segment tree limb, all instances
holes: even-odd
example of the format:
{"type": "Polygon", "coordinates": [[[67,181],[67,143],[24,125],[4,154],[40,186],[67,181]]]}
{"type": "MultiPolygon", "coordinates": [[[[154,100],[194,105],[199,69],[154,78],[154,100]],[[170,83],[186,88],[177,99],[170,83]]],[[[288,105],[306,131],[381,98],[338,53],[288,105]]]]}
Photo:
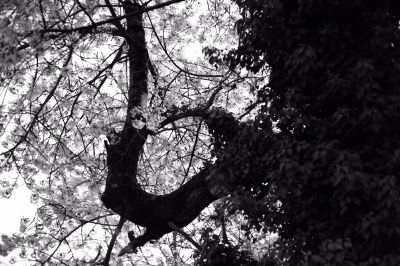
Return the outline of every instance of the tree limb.
{"type": "MultiPolygon", "coordinates": [[[[3,155],[13,151],[26,140],[29,134],[32,130],[36,123],[39,116],[43,109],[49,101],[54,95],[54,94],[60,83],[64,77],[64,73],[60,73],[55,83],[47,96],[34,115],[29,125],[24,134],[20,138],[18,142],[11,148],[0,154],[3,155]]],[[[69,46],[69,49],[67,57],[65,61],[62,66],[62,68],[63,68],[67,67],[72,57],[73,52],[73,48],[69,46]]]]}
{"type": "Polygon", "coordinates": [[[64,33],[68,34],[76,32],[83,34],[91,32],[91,31],[100,26],[108,24],[113,24],[118,21],[132,17],[137,16],[137,15],[142,13],[151,11],[176,3],[181,2],[186,0],[171,0],[173,1],[168,1],[164,3],[159,4],[152,6],[142,8],[142,9],[127,13],[125,15],[112,17],[112,18],[92,23],[89,25],[82,26],[74,28],[66,28],[62,29],[60,28],[56,29],[52,28],[46,28],[46,27],[40,32],[49,33],[64,33]]]}
{"type": "Polygon", "coordinates": [[[174,223],[170,222],[168,222],[168,225],[175,231],[179,233],[186,239],[191,243],[199,250],[201,250],[201,246],[192,238],[185,232],[180,228],[175,225],[174,223]]]}
{"type": "Polygon", "coordinates": [[[173,4],[185,1],[187,0],[169,0],[171,1],[167,1],[163,3],[157,4],[152,6],[146,7],[143,9],[143,12],[147,12],[162,8],[173,4]]]}
{"type": "Polygon", "coordinates": [[[104,266],[108,266],[111,256],[112,251],[118,235],[120,234],[122,227],[126,220],[126,219],[121,216],[118,224],[113,234],[109,244],[108,247],[107,252],[102,264],[104,266]]]}

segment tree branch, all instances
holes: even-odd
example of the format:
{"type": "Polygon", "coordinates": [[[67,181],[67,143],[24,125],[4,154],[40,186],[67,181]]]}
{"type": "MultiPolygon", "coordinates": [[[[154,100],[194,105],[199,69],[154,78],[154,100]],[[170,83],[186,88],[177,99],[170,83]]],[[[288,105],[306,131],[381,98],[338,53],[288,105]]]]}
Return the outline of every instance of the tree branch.
{"type": "Polygon", "coordinates": [[[148,7],[144,8],[143,11],[143,12],[147,12],[162,8],[173,4],[185,1],[187,0],[169,0],[171,1],[167,1],[163,3],[158,4],[148,7]]]}
{"type": "Polygon", "coordinates": [[[187,169],[186,168],[185,174],[180,185],[181,187],[184,184],[187,178],[191,167],[192,167],[192,163],[193,159],[196,149],[199,138],[199,135],[202,124],[202,121],[200,121],[200,122],[197,129],[195,139],[191,153],[187,169]]]}
{"type": "Polygon", "coordinates": [[[160,38],[157,33],[149,15],[148,14],[148,18],[154,34],[159,44],[166,55],[172,64],[180,71],[188,75],[198,77],[222,77],[225,75],[219,75],[221,74],[216,75],[206,74],[202,74],[194,73],[180,67],[170,55],[163,43],[162,43],[160,38]]]}
{"type": "MultiPolygon", "coordinates": [[[[47,96],[43,102],[40,106],[38,110],[33,117],[27,129],[24,134],[20,138],[18,142],[11,148],[0,154],[3,155],[13,151],[26,140],[29,134],[32,130],[36,123],[39,116],[43,109],[51,98],[53,97],[55,92],[64,76],[64,74],[60,73],[55,83],[47,96]]],[[[67,67],[72,57],[73,52],[73,48],[69,46],[69,51],[66,59],[62,67],[63,68],[67,67]]]]}
{"type": "Polygon", "coordinates": [[[46,28],[41,31],[41,32],[50,33],[64,33],[69,34],[75,32],[77,32],[83,34],[91,32],[91,31],[100,26],[108,24],[113,24],[118,21],[121,21],[122,19],[126,19],[133,16],[137,16],[140,13],[148,12],[176,3],[181,2],[186,0],[171,0],[173,1],[168,1],[164,3],[158,4],[153,6],[145,7],[139,10],[127,13],[124,15],[120,16],[116,16],[112,18],[92,23],[90,25],[82,26],[74,28],[56,29],[52,28],[46,28]]]}
{"type": "MultiPolygon", "coordinates": [[[[112,69],[115,64],[120,61],[123,51],[123,47],[126,43],[125,42],[121,44],[121,45],[118,49],[116,54],[111,63],[106,66],[98,72],[96,76],[91,79],[88,83],[89,85],[93,85],[93,84],[103,73],[109,69],[112,69]]],[[[113,54],[115,52],[114,50],[113,54]]]]}
{"type": "Polygon", "coordinates": [[[112,250],[116,241],[118,235],[120,234],[122,227],[126,220],[121,216],[118,224],[113,234],[109,244],[108,247],[106,255],[102,264],[104,266],[108,266],[111,256],[112,250]]]}
{"type": "Polygon", "coordinates": [[[186,239],[191,243],[199,250],[201,250],[201,246],[192,238],[185,232],[180,228],[175,225],[174,223],[170,222],[168,222],[168,225],[175,231],[179,233],[186,239]]]}
{"type": "Polygon", "coordinates": [[[81,9],[89,19],[93,25],[94,23],[95,25],[95,22],[92,18],[90,14],[88,13],[86,9],[79,0],[75,0],[75,1],[81,9]]]}

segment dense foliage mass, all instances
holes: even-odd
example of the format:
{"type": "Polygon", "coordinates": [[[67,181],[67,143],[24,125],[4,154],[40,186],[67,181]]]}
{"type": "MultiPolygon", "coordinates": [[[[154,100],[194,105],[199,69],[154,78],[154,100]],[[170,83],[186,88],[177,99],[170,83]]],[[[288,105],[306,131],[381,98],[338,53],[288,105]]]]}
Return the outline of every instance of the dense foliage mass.
{"type": "Polygon", "coordinates": [[[282,242],[279,247],[292,265],[398,265],[400,261],[400,175],[400,127],[400,31],[399,27],[400,7],[398,1],[298,1],[290,0],[256,1],[237,0],[242,17],[238,24],[240,43],[238,51],[227,57],[234,66],[239,65],[255,72],[269,70],[269,84],[258,91],[258,96],[264,104],[257,117],[258,124],[271,136],[271,125],[276,127],[266,154],[267,173],[264,180],[273,183],[273,188],[252,193],[255,197],[265,198],[267,207],[262,215],[249,213],[252,223],[264,222],[268,228],[278,231],[282,242]]]}
{"type": "Polygon", "coordinates": [[[9,197],[14,189],[22,184],[32,192],[32,201],[38,208],[36,217],[22,218],[19,233],[1,237],[0,254],[12,262],[20,260],[33,265],[239,265],[400,265],[400,127],[400,28],[400,4],[393,0],[371,1],[262,0],[152,1],[17,0],[0,3],[0,83],[3,100],[0,118],[3,146],[1,157],[1,197],[9,197]]]}

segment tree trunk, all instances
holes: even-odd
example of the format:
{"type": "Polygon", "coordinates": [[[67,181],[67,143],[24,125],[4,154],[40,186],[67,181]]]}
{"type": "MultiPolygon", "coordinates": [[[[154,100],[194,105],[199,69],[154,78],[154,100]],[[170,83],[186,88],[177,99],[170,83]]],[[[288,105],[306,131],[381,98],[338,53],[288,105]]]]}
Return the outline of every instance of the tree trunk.
{"type": "Polygon", "coordinates": [[[102,200],[106,207],[132,222],[136,224],[147,228],[146,234],[131,240],[132,250],[143,245],[149,240],[158,238],[172,230],[168,225],[169,221],[180,227],[184,227],[197,217],[202,210],[218,198],[211,194],[207,182],[211,167],[206,167],[182,186],[170,194],[162,195],[154,195],[145,191],[137,181],[136,177],[139,158],[148,134],[146,128],[138,129],[132,126],[132,119],[141,119],[141,117],[132,117],[132,112],[135,108],[144,109],[147,96],[148,52],[146,47],[144,31],[142,23],[142,13],[138,4],[125,5],[125,13],[134,15],[128,17],[126,34],[130,37],[127,41],[129,46],[128,55],[130,66],[128,96],[128,109],[125,124],[122,131],[108,136],[109,143],[106,142],[108,171],[105,190],[102,195],[102,200]]]}

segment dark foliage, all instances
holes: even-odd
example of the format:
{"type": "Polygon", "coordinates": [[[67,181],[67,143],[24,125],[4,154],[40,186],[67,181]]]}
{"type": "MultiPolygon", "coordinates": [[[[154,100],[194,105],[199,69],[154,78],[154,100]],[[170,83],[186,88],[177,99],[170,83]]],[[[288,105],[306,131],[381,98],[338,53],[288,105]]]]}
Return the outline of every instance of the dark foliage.
{"type": "Polygon", "coordinates": [[[400,78],[400,32],[399,25],[400,9],[398,1],[356,1],[338,0],[331,1],[295,0],[235,0],[241,9],[242,18],[237,25],[240,38],[239,49],[227,57],[232,67],[244,67],[254,72],[269,71],[269,85],[258,90],[258,97],[265,103],[257,117],[258,127],[263,128],[271,144],[263,157],[264,178],[249,190],[250,198],[263,203],[264,209],[245,208],[250,222],[256,225],[263,221],[269,230],[279,232],[282,252],[288,258],[287,263],[293,265],[400,265],[400,78]]]}
{"type": "Polygon", "coordinates": [[[203,237],[204,242],[201,251],[199,251],[194,254],[195,260],[196,265],[203,266],[218,266],[222,265],[239,266],[256,266],[257,262],[246,251],[242,251],[237,247],[231,246],[230,244],[221,242],[217,235],[203,237]]]}

